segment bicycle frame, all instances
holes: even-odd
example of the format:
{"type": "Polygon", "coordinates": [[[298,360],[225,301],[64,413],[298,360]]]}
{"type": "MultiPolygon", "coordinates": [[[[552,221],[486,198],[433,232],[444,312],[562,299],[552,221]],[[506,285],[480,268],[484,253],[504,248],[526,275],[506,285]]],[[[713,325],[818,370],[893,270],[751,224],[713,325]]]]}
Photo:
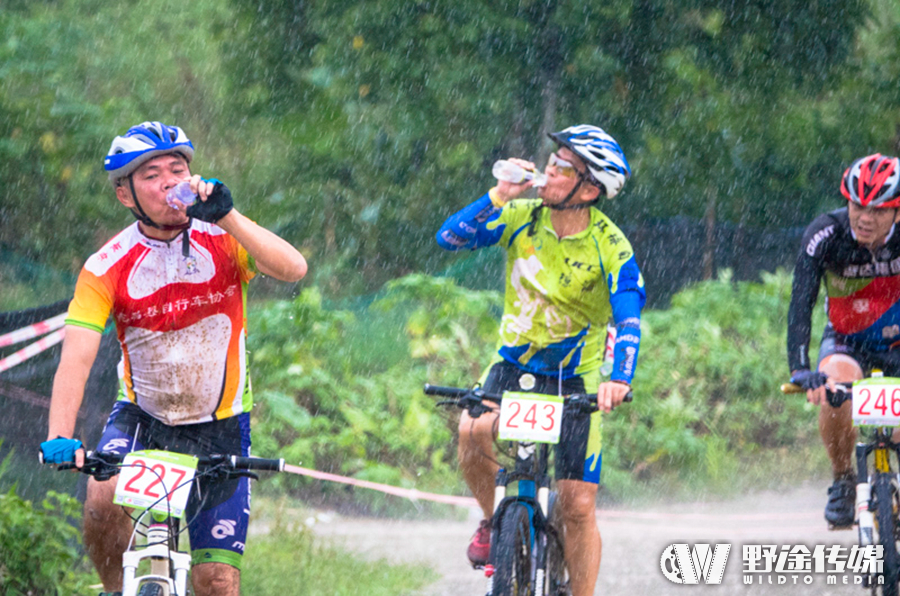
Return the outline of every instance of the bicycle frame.
{"type": "Polygon", "coordinates": [[[123,596],[136,596],[141,585],[150,582],[158,583],[165,586],[166,593],[179,596],[187,594],[187,584],[191,563],[191,554],[178,551],[178,519],[145,511],[135,522],[135,530],[139,526],[144,515],[150,514],[153,521],[148,527],[145,546],[140,547],[136,546],[134,532],[128,548],[123,555],[123,596]],[[150,574],[137,576],[138,565],[146,558],[150,562],[150,574]]]}
{"type": "MultiPolygon", "coordinates": [[[[149,592],[157,596],[186,596],[188,592],[188,578],[191,567],[191,554],[178,551],[178,538],[181,532],[179,519],[164,513],[154,512],[148,509],[141,512],[134,521],[134,529],[123,557],[123,577],[122,596],[137,596],[144,593],[143,586],[157,584],[161,591],[149,592]],[[136,537],[142,524],[146,527],[146,544],[140,546],[136,545],[136,537]],[[143,560],[149,560],[150,574],[138,576],[136,571],[143,560]],[[148,525],[142,522],[146,515],[152,519],[148,525]]],[[[202,475],[211,474],[237,475],[257,478],[250,470],[285,471],[285,460],[223,455],[211,455],[196,458],[199,464],[205,467],[204,471],[188,481],[193,485],[202,475]]],[[[84,465],[79,471],[92,476],[101,481],[108,480],[118,474],[124,455],[113,453],[88,453],[84,465]]],[[[57,465],[58,470],[74,469],[76,465],[70,463],[57,465]]],[[[168,494],[164,493],[159,501],[167,500],[168,494]]],[[[171,488],[173,494],[181,485],[171,488]]]]}
{"type": "MultiPolygon", "coordinates": [[[[516,452],[515,468],[511,473],[501,468],[496,477],[494,508],[492,523],[492,544],[491,561],[496,560],[495,548],[498,542],[496,534],[499,530],[499,521],[505,508],[514,503],[522,503],[530,512],[531,545],[534,564],[533,583],[543,591],[546,572],[547,555],[546,542],[540,539],[549,525],[549,505],[551,489],[551,481],[548,473],[549,465],[549,445],[514,441],[516,452]],[[516,496],[506,496],[508,485],[516,481],[518,490],[516,496]]],[[[493,566],[489,564],[484,570],[489,579],[488,594],[492,594],[493,589],[491,578],[493,574],[493,566]]]]}
{"type": "MultiPolygon", "coordinates": [[[[552,585],[562,577],[560,586],[564,590],[566,572],[563,561],[562,567],[551,566],[551,556],[550,540],[557,540],[560,549],[559,556],[563,557],[562,546],[552,522],[554,516],[551,510],[551,480],[549,476],[549,444],[524,441],[509,441],[515,446],[516,454],[515,466],[511,472],[504,469],[499,470],[495,482],[494,507],[492,518],[492,531],[489,564],[485,566],[485,574],[488,578],[488,596],[492,596],[495,592],[494,577],[501,547],[499,537],[507,509],[517,505],[524,507],[528,512],[529,553],[531,557],[530,576],[527,581],[533,582],[534,594],[545,594],[545,584],[552,585]],[[507,486],[513,482],[517,483],[518,495],[507,496],[507,486]]],[[[491,410],[481,402],[487,400],[500,404],[502,400],[502,395],[487,394],[482,389],[464,389],[426,385],[423,390],[426,394],[453,398],[437,405],[454,405],[468,410],[474,419],[491,410]]],[[[572,407],[587,415],[597,410],[596,398],[592,395],[576,394],[567,397],[563,407],[572,407]]],[[[633,395],[629,392],[624,401],[631,401],[633,395]]]]}

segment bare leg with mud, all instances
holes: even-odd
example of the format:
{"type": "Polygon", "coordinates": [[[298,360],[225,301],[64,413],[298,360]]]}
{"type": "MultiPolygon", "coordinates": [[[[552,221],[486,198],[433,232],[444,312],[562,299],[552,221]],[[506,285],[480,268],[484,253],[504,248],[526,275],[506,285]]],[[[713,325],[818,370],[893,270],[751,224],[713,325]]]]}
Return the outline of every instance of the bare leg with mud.
{"type": "Polygon", "coordinates": [[[463,478],[481,507],[485,519],[490,519],[493,514],[495,480],[499,467],[494,458],[493,447],[497,414],[484,414],[477,418],[473,418],[464,410],[460,416],[459,431],[458,461],[463,478]]]}
{"type": "Polygon", "coordinates": [[[88,483],[87,496],[84,509],[84,545],[107,592],[121,591],[123,578],[123,554],[127,548],[132,529],[132,521],[122,507],[113,503],[116,479],[100,482],[90,477],[88,483]]]}

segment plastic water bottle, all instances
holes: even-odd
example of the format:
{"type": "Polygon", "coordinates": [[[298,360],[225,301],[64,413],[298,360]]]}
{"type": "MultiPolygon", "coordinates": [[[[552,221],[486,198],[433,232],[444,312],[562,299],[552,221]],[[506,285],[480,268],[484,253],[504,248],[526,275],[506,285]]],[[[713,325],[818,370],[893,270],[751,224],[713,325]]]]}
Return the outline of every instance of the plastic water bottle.
{"type": "Polygon", "coordinates": [[[183,204],[185,208],[190,206],[196,202],[197,196],[190,190],[190,181],[184,181],[175,186],[167,193],[166,200],[169,206],[176,209],[179,207],[175,201],[178,200],[183,204]]]}
{"type": "Polygon", "coordinates": [[[496,179],[513,183],[520,184],[532,180],[534,181],[533,186],[542,186],[546,185],[547,178],[544,173],[534,170],[528,170],[507,160],[499,160],[493,165],[492,174],[496,179]]]}

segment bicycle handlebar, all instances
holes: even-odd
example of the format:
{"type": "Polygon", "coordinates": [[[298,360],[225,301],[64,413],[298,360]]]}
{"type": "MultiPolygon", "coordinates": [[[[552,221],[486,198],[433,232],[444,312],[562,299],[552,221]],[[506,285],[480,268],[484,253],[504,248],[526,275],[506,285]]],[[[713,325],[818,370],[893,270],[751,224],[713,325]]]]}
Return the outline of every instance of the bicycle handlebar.
{"type": "MultiPolygon", "coordinates": [[[[205,468],[218,467],[224,471],[280,471],[284,470],[284,459],[270,459],[219,454],[214,454],[207,456],[197,456],[198,462],[198,468],[205,468]]],[[[84,466],[77,470],[100,480],[107,480],[118,473],[119,466],[127,454],[120,454],[112,452],[86,452],[84,466]]],[[[74,463],[65,463],[57,465],[57,470],[64,470],[77,469],[74,463]]]]}
{"type": "MultiPolygon", "coordinates": [[[[834,390],[827,385],[825,386],[826,394],[829,404],[833,407],[840,407],[843,403],[852,399],[852,382],[833,382],[834,390]]],[[[797,394],[799,393],[806,394],[806,390],[796,384],[788,382],[781,385],[780,389],[783,394],[797,394]]]]}
{"type": "MultiPolygon", "coordinates": [[[[446,397],[456,400],[449,403],[464,409],[469,409],[480,406],[484,407],[481,403],[482,399],[500,404],[502,400],[502,394],[485,392],[481,389],[434,386],[426,383],[423,389],[425,394],[446,397]]],[[[575,393],[565,396],[564,404],[568,407],[574,407],[581,412],[590,413],[598,411],[596,396],[586,393],[575,393]]],[[[630,389],[623,401],[632,402],[633,394],[630,389]]]]}

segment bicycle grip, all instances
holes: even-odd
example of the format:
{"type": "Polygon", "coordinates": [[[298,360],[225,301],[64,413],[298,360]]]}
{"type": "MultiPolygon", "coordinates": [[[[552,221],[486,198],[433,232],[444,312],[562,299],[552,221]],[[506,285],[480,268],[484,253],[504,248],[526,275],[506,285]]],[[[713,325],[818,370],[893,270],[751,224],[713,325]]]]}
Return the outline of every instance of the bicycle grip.
{"type": "Polygon", "coordinates": [[[434,395],[455,398],[462,397],[470,393],[471,389],[467,389],[448,387],[434,386],[426,383],[423,388],[424,393],[427,395],[434,395]]]}
{"type": "Polygon", "coordinates": [[[805,393],[806,391],[800,386],[796,384],[792,383],[785,383],[780,386],[780,391],[784,394],[788,394],[805,393]]]}
{"type": "Polygon", "coordinates": [[[231,462],[234,468],[240,470],[254,470],[277,471],[283,471],[284,467],[284,459],[270,459],[251,457],[231,456],[231,462]]]}

